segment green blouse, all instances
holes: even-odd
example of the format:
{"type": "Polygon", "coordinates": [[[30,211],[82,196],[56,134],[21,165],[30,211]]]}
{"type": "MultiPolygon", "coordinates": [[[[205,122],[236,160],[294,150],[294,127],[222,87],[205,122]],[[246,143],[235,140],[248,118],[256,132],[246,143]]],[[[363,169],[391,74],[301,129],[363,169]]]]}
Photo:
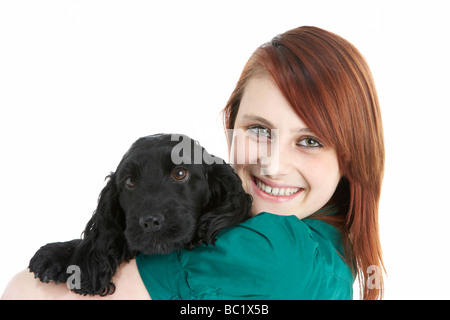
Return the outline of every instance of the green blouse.
{"type": "Polygon", "coordinates": [[[354,277],[349,267],[340,256],[344,255],[339,231],[328,223],[315,219],[299,219],[295,216],[282,216],[264,212],[240,224],[222,231],[218,236],[215,246],[200,246],[191,251],[179,250],[167,255],[150,255],[138,254],[136,261],[141,277],[152,299],[316,299],[352,299],[354,277]]]}

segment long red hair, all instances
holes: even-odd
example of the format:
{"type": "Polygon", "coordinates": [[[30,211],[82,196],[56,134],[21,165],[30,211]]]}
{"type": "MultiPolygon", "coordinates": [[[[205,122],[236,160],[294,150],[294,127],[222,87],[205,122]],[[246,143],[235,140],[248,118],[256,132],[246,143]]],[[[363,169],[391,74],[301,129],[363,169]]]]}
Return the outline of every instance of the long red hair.
{"type": "Polygon", "coordinates": [[[382,124],[378,99],[374,82],[368,65],[361,53],[348,41],[337,35],[316,27],[299,27],[279,35],[257,49],[249,59],[233,92],[223,111],[225,129],[233,129],[242,96],[247,82],[254,74],[263,70],[269,73],[287,100],[299,116],[324,144],[333,147],[337,152],[342,178],[333,196],[327,205],[332,204],[340,210],[338,215],[317,217],[341,228],[347,263],[359,279],[362,299],[377,299],[382,297],[383,291],[382,274],[377,275],[378,283],[370,285],[371,277],[369,270],[384,270],[378,227],[378,210],[381,187],[384,170],[384,145],[382,124]]]}

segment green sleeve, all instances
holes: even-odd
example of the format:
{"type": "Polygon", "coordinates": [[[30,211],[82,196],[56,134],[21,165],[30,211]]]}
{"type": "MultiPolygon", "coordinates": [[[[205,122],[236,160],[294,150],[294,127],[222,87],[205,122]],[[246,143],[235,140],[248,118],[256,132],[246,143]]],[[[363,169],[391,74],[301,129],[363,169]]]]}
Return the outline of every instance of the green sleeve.
{"type": "Polygon", "coordinates": [[[267,213],[263,213],[236,227],[231,228],[220,234],[215,246],[204,246],[191,251],[183,251],[180,261],[183,268],[186,272],[186,278],[194,298],[205,299],[295,299],[305,294],[304,290],[309,287],[309,282],[319,275],[313,275],[321,270],[317,268],[318,259],[317,242],[312,239],[309,228],[300,220],[294,216],[278,216],[267,213]]]}

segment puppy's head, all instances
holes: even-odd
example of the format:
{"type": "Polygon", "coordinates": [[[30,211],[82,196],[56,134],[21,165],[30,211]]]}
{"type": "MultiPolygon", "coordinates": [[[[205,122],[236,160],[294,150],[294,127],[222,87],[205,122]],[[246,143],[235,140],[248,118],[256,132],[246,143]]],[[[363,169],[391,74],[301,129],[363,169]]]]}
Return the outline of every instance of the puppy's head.
{"type": "MultiPolygon", "coordinates": [[[[197,242],[212,243],[211,239],[218,231],[213,234],[206,229],[214,228],[210,224],[213,217],[211,205],[220,206],[216,198],[217,191],[210,184],[219,184],[215,180],[214,166],[227,166],[229,171],[220,175],[233,175],[233,179],[238,178],[227,164],[216,164],[223,160],[210,155],[195,141],[185,136],[164,134],[141,138],[134,143],[130,149],[124,156],[114,176],[118,191],[120,204],[125,214],[125,236],[130,250],[135,250],[148,254],[160,253],[165,254],[177,249],[191,246],[197,242]],[[211,218],[204,218],[209,214],[211,218]]],[[[248,217],[245,207],[242,212],[225,224],[231,224],[238,223],[248,217]]],[[[243,193],[239,179],[239,191],[243,193]]],[[[220,228],[227,227],[222,223],[220,228]]]]}

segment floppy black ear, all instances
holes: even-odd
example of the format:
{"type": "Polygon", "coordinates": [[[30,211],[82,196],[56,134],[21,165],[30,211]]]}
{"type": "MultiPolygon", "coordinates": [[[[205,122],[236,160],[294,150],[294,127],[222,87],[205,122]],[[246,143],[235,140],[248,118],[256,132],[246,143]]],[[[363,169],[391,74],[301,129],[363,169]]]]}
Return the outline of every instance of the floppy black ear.
{"type": "Polygon", "coordinates": [[[133,255],[128,248],[124,234],[125,224],[125,215],[119,203],[119,194],[115,180],[115,174],[108,175],[109,181],[100,194],[97,208],[92,217],[85,227],[83,239],[74,252],[70,263],[79,267],[81,274],[81,284],[79,289],[77,288],[73,291],[84,294],[96,294],[105,295],[114,293],[115,287],[111,280],[119,264],[125,260],[129,260],[133,255]]]}
{"type": "Polygon", "coordinates": [[[231,166],[225,163],[221,164],[214,163],[209,166],[208,178],[210,193],[210,198],[200,218],[199,236],[202,241],[207,244],[214,244],[217,234],[222,230],[230,226],[243,222],[251,217],[251,210],[252,198],[244,190],[242,186],[242,181],[234,171],[231,166]]]}

